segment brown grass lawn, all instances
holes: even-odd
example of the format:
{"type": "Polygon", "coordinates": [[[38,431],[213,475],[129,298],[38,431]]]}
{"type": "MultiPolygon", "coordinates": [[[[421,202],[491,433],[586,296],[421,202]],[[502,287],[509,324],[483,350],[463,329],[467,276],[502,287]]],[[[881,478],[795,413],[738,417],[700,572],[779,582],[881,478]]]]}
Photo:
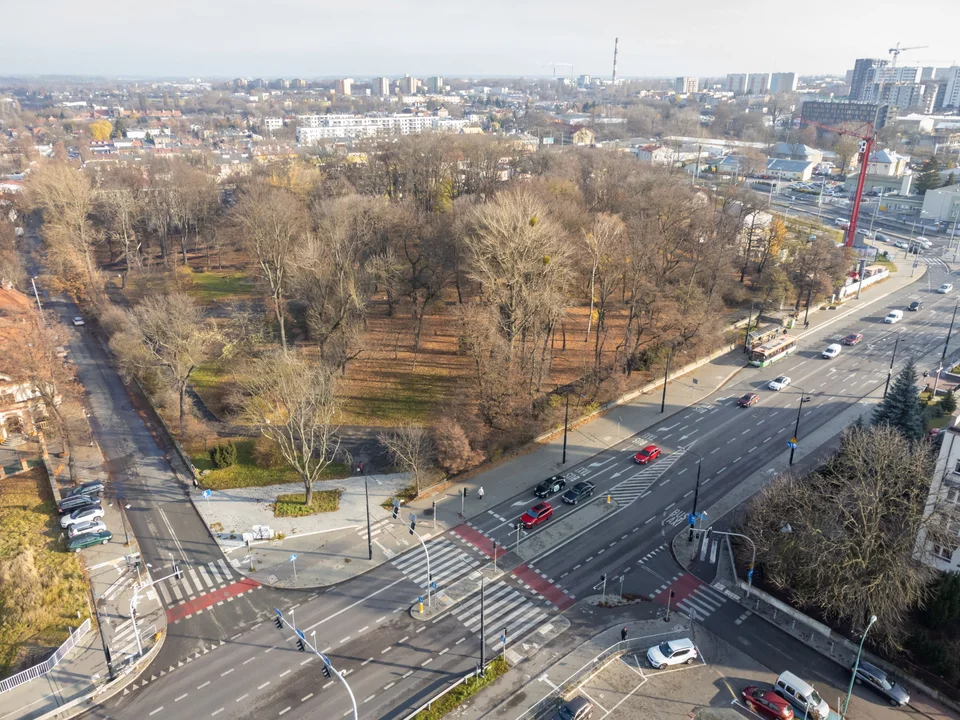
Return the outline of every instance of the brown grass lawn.
{"type": "Polygon", "coordinates": [[[88,615],[86,572],[78,554],[65,552],[56,510],[45,470],[39,467],[20,474],[0,479],[0,675],[6,676],[46,659],[88,615]]]}

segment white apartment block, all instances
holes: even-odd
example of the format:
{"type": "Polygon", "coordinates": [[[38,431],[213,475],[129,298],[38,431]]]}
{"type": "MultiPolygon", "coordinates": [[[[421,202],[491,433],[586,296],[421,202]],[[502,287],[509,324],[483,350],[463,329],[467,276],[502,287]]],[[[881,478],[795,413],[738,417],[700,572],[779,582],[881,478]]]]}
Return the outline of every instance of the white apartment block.
{"type": "Polygon", "coordinates": [[[771,75],[770,84],[770,91],[772,94],[785,93],[791,93],[796,92],[798,84],[797,74],[793,72],[776,72],[771,75]]]}
{"type": "Polygon", "coordinates": [[[698,90],[699,82],[699,78],[695,77],[678,77],[675,81],[675,91],[680,94],[687,94],[696,93],[698,90]]]}
{"type": "Polygon", "coordinates": [[[372,95],[380,97],[384,97],[390,95],[390,79],[383,77],[373,79],[372,84],[372,95]]]}
{"type": "Polygon", "coordinates": [[[769,92],[771,75],[768,73],[750,73],[747,84],[747,94],[754,96],[763,96],[769,92]]]}
{"type": "Polygon", "coordinates": [[[946,79],[947,83],[943,103],[943,108],[960,108],[960,66],[951,66],[946,74],[946,79]]]}
{"type": "Polygon", "coordinates": [[[353,80],[354,79],[348,78],[336,80],[335,90],[337,94],[345,96],[351,96],[353,80]]]}
{"type": "MultiPolygon", "coordinates": [[[[960,417],[954,414],[949,425],[944,426],[942,443],[936,464],[927,501],[924,510],[924,518],[936,513],[954,517],[959,510],[960,498],[960,428],[958,424],[960,417]]],[[[939,545],[928,540],[922,530],[918,538],[916,555],[922,561],[942,571],[960,571],[960,553],[956,551],[960,545],[960,531],[951,533],[956,536],[948,545],[939,545]]],[[[957,527],[951,522],[946,526],[952,531],[957,527]]]]}
{"type": "Polygon", "coordinates": [[[747,91],[749,79],[749,75],[745,73],[740,73],[736,74],[728,74],[726,78],[724,89],[728,91],[732,92],[736,95],[744,95],[747,91]]]}
{"type": "Polygon", "coordinates": [[[413,134],[433,130],[459,132],[467,123],[464,119],[421,115],[399,114],[389,115],[317,115],[297,116],[298,125],[296,132],[298,143],[306,145],[313,144],[324,139],[345,139],[371,137],[382,135],[413,134]]]}
{"type": "Polygon", "coordinates": [[[264,117],[262,120],[262,124],[263,128],[269,131],[273,131],[281,129],[283,126],[283,117],[264,117]]]}

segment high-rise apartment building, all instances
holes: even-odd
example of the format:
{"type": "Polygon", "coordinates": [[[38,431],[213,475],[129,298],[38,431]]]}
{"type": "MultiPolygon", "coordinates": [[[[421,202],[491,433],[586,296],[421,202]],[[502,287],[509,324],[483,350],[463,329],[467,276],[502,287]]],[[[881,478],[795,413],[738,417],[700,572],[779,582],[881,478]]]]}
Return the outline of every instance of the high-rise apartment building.
{"type": "Polygon", "coordinates": [[[374,78],[372,82],[372,95],[380,97],[385,97],[390,95],[390,79],[383,77],[374,78]]]}
{"type": "Polygon", "coordinates": [[[736,74],[728,74],[726,78],[725,89],[737,95],[743,95],[747,93],[749,79],[749,75],[745,73],[740,73],[736,74]]]}
{"type": "Polygon", "coordinates": [[[417,93],[420,88],[420,79],[406,75],[398,81],[398,87],[401,93],[405,95],[412,95],[417,93]]]}
{"type": "Polygon", "coordinates": [[[433,94],[442,94],[444,86],[443,78],[438,76],[434,77],[430,77],[426,82],[426,88],[428,93],[433,94]]]}
{"type": "Polygon", "coordinates": [[[698,92],[699,80],[697,77],[678,77],[675,81],[675,92],[682,94],[689,94],[698,92]]]}
{"type": "Polygon", "coordinates": [[[768,73],[750,73],[747,84],[747,94],[753,96],[762,96],[767,94],[769,90],[771,75],[768,73]]]}
{"type": "Polygon", "coordinates": [[[779,72],[771,74],[770,85],[770,94],[787,93],[791,93],[796,91],[797,87],[797,75],[793,72],[779,72]]]}
{"type": "Polygon", "coordinates": [[[884,59],[866,58],[856,59],[851,81],[849,99],[852,101],[861,101],[869,91],[870,86],[874,81],[874,71],[887,66],[888,61],[884,59]]]}
{"type": "Polygon", "coordinates": [[[335,90],[338,95],[351,96],[353,79],[349,78],[341,79],[336,81],[335,90]]]}
{"type": "Polygon", "coordinates": [[[960,108],[960,66],[952,66],[947,74],[946,80],[946,84],[942,104],[943,109],[949,108],[954,109],[960,108]]]}

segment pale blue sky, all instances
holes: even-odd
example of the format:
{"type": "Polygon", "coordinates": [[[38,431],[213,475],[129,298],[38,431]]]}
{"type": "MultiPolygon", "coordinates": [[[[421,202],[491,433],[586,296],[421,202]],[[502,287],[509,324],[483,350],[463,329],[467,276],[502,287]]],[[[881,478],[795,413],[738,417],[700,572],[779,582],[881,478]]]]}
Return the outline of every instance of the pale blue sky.
{"type": "MultiPolygon", "coordinates": [[[[163,0],[97,4],[75,0],[0,1],[0,74],[74,74],[286,77],[400,75],[551,75],[550,62],[572,63],[574,74],[610,75],[614,36],[620,36],[620,76],[722,75],[729,72],[792,71],[805,74],[845,71],[857,57],[887,57],[887,50],[899,41],[905,46],[927,45],[931,48],[902,54],[900,64],[947,65],[960,62],[960,43],[946,35],[960,29],[960,3],[955,0],[875,0],[871,2],[840,0],[832,3],[772,2],[765,0],[687,0],[682,2],[550,0],[474,0],[468,3],[436,0],[163,0]]],[[[571,74],[565,65],[556,74],[571,74]]]]}

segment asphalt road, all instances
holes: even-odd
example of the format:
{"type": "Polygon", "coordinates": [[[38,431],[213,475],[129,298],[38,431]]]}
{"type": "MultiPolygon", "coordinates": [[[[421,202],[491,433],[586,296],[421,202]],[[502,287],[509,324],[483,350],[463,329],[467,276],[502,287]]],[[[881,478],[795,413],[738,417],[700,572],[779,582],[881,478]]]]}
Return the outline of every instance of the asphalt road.
{"type": "MultiPolygon", "coordinates": [[[[703,459],[700,508],[708,507],[746,476],[770,463],[793,433],[801,387],[813,400],[803,411],[799,439],[884,384],[896,333],[901,337],[897,360],[921,356],[942,346],[956,299],[935,292],[948,275],[945,266],[933,266],[923,280],[804,339],[797,353],[765,369],[748,368],[719,393],[570,469],[568,476],[587,477],[598,485],[593,501],[569,507],[554,497],[555,517],[522,537],[516,553],[516,518],[535,501],[531,493],[515,496],[430,543],[433,577],[444,587],[492,555],[494,540],[512,550],[498,559],[513,570],[486,587],[486,652],[497,651],[501,626],[509,627],[510,643],[516,643],[584,596],[596,593],[601,574],[608,575],[611,593],[625,572],[624,592],[661,597],[668,587],[679,587],[678,600],[697,608],[708,627],[732,639],[754,637],[743,644],[762,661],[779,667],[782,658],[769,658],[769,645],[791,648],[786,637],[759,642],[777,633],[759,620],[734,626],[732,616],[740,607],[681,573],[665,547],[691,510],[698,452],[703,459]],[[829,361],[819,357],[824,346],[851,332],[863,332],[865,341],[829,361]],[[894,327],[881,323],[889,308],[902,308],[917,298],[927,305],[894,327]],[[662,448],[663,456],[644,469],[632,462],[633,452],[652,441],[662,448]],[[764,389],[769,380],[782,373],[792,377],[794,385],[778,393],[764,389]],[[760,403],[747,409],[736,406],[735,399],[748,390],[761,393],[760,403]],[[566,516],[571,530],[547,543],[543,534],[563,527],[566,516]],[[610,493],[612,505],[596,522],[580,521],[602,511],[610,493]]],[[[157,661],[143,678],[147,681],[90,713],[95,717],[138,718],[173,716],[234,718],[343,716],[351,714],[350,698],[337,681],[323,679],[318,659],[297,651],[292,632],[274,627],[271,608],[277,606],[296,622],[347,678],[363,717],[399,718],[454,678],[474,667],[479,652],[477,596],[473,596],[429,623],[413,618],[409,610],[427,583],[421,550],[415,549],[372,571],[322,592],[257,590],[243,595],[240,611],[228,600],[171,626],[179,657],[157,661]],[[204,638],[205,650],[182,656],[193,636],[204,638]]],[[[205,561],[207,543],[190,518],[192,511],[174,491],[150,484],[135,501],[176,509],[168,532],[144,522],[148,538],[156,531],[156,555],[182,549],[205,561]]]]}

